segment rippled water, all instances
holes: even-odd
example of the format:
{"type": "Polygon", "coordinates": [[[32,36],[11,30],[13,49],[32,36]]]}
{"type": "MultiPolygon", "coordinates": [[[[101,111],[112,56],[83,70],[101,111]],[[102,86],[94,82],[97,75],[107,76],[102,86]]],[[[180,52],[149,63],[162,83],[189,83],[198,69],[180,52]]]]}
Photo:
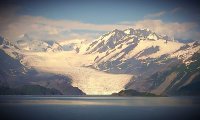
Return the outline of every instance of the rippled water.
{"type": "Polygon", "coordinates": [[[200,120],[200,97],[80,97],[58,96],[0,96],[0,109],[1,117],[5,119],[11,119],[18,120],[22,119],[29,120],[157,120],[155,119],[162,120],[184,120],[186,119],[191,120],[195,119],[200,120]]]}

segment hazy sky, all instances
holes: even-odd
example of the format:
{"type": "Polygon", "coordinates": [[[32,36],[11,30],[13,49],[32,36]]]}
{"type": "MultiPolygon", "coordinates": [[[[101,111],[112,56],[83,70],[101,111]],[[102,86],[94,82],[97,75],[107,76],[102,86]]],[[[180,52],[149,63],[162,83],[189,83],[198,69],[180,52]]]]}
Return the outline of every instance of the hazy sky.
{"type": "Polygon", "coordinates": [[[97,1],[93,0],[36,0],[21,0],[9,1],[5,2],[1,2],[0,5],[0,34],[12,40],[19,39],[19,36],[23,34],[27,34],[33,38],[38,39],[53,39],[57,40],[62,39],[72,39],[77,38],[94,39],[98,36],[105,32],[110,31],[117,28],[122,30],[130,27],[135,28],[148,28],[160,34],[166,34],[172,37],[179,39],[193,39],[197,40],[200,36],[200,28],[199,24],[200,18],[199,8],[200,4],[196,1],[190,0],[186,1],[180,0],[137,0],[101,0],[97,1]]]}

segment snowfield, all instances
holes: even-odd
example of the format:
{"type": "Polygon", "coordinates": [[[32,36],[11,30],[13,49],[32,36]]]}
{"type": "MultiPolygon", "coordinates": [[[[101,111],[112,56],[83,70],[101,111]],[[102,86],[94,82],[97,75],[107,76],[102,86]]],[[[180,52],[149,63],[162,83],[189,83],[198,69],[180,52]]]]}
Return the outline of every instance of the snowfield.
{"type": "Polygon", "coordinates": [[[33,53],[28,52],[24,54],[25,56],[22,62],[27,65],[36,69],[40,71],[52,73],[54,73],[66,75],[72,78],[72,86],[77,87],[87,94],[90,95],[108,95],[123,90],[125,85],[129,82],[132,77],[132,75],[122,74],[111,74],[99,71],[91,68],[85,67],[83,66],[90,65],[93,61],[95,56],[78,54],[77,53],[68,51],[64,51],[62,52],[31,52],[33,53]]]}

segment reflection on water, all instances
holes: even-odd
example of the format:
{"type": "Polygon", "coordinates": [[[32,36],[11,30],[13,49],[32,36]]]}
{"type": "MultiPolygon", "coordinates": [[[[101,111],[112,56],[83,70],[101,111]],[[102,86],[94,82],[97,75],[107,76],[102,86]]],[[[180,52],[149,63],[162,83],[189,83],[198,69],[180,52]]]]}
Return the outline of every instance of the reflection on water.
{"type": "Polygon", "coordinates": [[[22,119],[29,120],[152,120],[196,120],[200,120],[200,98],[196,97],[79,97],[57,96],[0,96],[0,119],[3,120],[1,117],[8,119],[15,120],[24,120],[22,119]]]}
{"type": "Polygon", "coordinates": [[[91,105],[114,106],[191,106],[195,105],[195,106],[200,104],[199,100],[200,100],[199,98],[195,97],[67,97],[59,96],[61,97],[38,96],[2,96],[0,100],[0,104],[42,104],[69,105],[91,105]]]}

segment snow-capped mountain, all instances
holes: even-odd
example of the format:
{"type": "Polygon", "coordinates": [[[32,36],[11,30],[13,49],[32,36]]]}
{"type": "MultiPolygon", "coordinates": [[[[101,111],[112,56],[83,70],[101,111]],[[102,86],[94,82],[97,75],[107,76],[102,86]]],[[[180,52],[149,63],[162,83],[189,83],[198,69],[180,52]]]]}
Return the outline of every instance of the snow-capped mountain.
{"type": "MultiPolygon", "coordinates": [[[[23,63],[23,60],[26,59],[27,55],[29,55],[19,48],[14,45],[13,43],[2,37],[0,37],[0,87],[1,91],[0,94],[35,94],[34,93],[33,88],[35,90],[36,90],[37,94],[44,94],[44,91],[40,93],[41,88],[48,91],[45,91],[49,94],[54,94],[54,92],[57,91],[61,94],[70,95],[82,95],[86,94],[84,93],[78,88],[71,85],[71,79],[66,76],[60,75],[59,74],[45,73],[40,72],[33,68],[23,63]],[[25,87],[27,91],[18,91],[19,93],[16,92],[16,90],[20,90],[25,87]],[[51,89],[55,91],[51,93],[51,89]],[[32,93],[28,90],[30,89],[33,93],[32,93]]],[[[27,60],[31,61],[32,57],[31,59],[27,60]]],[[[53,45],[51,46],[54,46],[54,42],[53,45]]]]}
{"type": "Polygon", "coordinates": [[[0,35],[0,44],[1,48],[6,49],[8,48],[13,49],[18,49],[19,51],[19,49],[15,44],[10,41],[7,40],[7,39],[0,35]]]}
{"type": "MultiPolygon", "coordinates": [[[[95,56],[94,63],[90,66],[98,70],[116,74],[130,74],[134,75],[134,82],[132,81],[127,85],[126,89],[135,89],[141,91],[150,91],[154,89],[160,85],[157,83],[156,87],[152,85],[152,81],[156,82],[151,79],[151,82],[148,81],[149,77],[161,72],[165,72],[181,64],[188,66],[200,60],[198,59],[194,60],[190,58],[192,57],[200,51],[200,45],[198,41],[187,44],[176,41],[167,36],[159,35],[147,29],[130,29],[132,28],[122,31],[116,29],[103,35],[90,44],[87,49],[86,54],[91,54],[95,56]]],[[[178,73],[171,77],[166,75],[161,77],[168,79],[170,78],[171,81],[177,77],[178,77],[178,73]]],[[[200,64],[194,64],[196,65],[195,69],[200,70],[200,64]]],[[[169,86],[172,82],[164,85],[167,85],[163,88],[169,86]]],[[[160,80],[160,84],[162,83],[160,80]]],[[[163,93],[165,89],[163,89],[163,93]]]]}
{"type": "Polygon", "coordinates": [[[15,45],[22,50],[26,51],[37,52],[47,52],[51,51],[54,52],[61,51],[63,50],[61,45],[55,41],[51,40],[37,40],[33,39],[27,34],[22,34],[24,35],[20,35],[14,42],[15,45]]]}
{"type": "Polygon", "coordinates": [[[101,36],[89,45],[88,49],[87,50],[88,53],[92,53],[97,52],[101,53],[106,51],[106,53],[108,49],[109,50],[119,47],[123,47],[125,44],[130,45],[133,43],[136,43],[140,41],[141,40],[150,40],[154,41],[160,39],[162,39],[166,41],[170,40],[169,37],[165,36],[158,35],[155,33],[147,29],[134,29],[130,28],[123,31],[119,30],[116,29],[101,36]]]}
{"type": "Polygon", "coordinates": [[[42,40],[32,39],[28,34],[24,34],[22,35],[21,35],[12,43],[19,48],[24,51],[37,52],[51,52],[68,51],[74,51],[82,53],[82,51],[85,51],[86,47],[83,47],[87,45],[87,41],[85,39],[81,39],[63,40],[56,40],[58,41],[52,40],[42,40]]]}
{"type": "Polygon", "coordinates": [[[169,39],[169,37],[159,35],[147,29],[142,30],[138,29],[134,30],[135,29],[128,29],[123,31],[117,30],[108,33],[100,37],[89,45],[87,49],[86,54],[91,54],[96,56],[94,60],[93,66],[98,69],[101,70],[114,73],[133,73],[138,74],[138,71],[141,75],[141,66],[148,66],[151,64],[163,65],[166,60],[164,59],[170,59],[178,62],[180,59],[183,63],[196,52],[198,51],[200,47],[198,42],[195,42],[187,44],[182,43],[169,39]]]}
{"type": "Polygon", "coordinates": [[[68,40],[61,40],[57,42],[62,46],[63,51],[76,51],[78,53],[84,53],[86,49],[88,44],[89,44],[87,40],[83,39],[72,39],[68,40]]]}
{"type": "MultiPolygon", "coordinates": [[[[148,29],[134,29],[130,28],[125,30],[118,30],[116,29],[101,36],[88,45],[87,41],[81,39],[73,40],[51,41],[33,40],[27,35],[20,36],[19,39],[14,42],[10,42],[1,36],[0,42],[0,49],[4,51],[4,56],[9,56],[13,59],[17,60],[26,68],[33,68],[37,71],[41,71],[50,74],[52,76],[60,74],[64,76],[70,77],[71,80],[69,84],[70,88],[77,87],[85,93],[88,94],[110,94],[118,92],[124,89],[131,89],[150,92],[158,94],[178,94],[184,91],[190,91],[190,86],[199,83],[200,71],[200,45],[199,41],[185,43],[177,41],[165,35],[160,35],[148,29]]],[[[57,89],[64,86],[60,84],[66,84],[66,80],[56,80],[56,78],[50,82],[44,77],[33,77],[41,80],[36,82],[31,79],[28,83],[44,86],[50,88],[54,87],[57,89]],[[45,79],[43,83],[43,78],[45,79]]],[[[31,78],[26,76],[26,80],[31,78]]]]}

